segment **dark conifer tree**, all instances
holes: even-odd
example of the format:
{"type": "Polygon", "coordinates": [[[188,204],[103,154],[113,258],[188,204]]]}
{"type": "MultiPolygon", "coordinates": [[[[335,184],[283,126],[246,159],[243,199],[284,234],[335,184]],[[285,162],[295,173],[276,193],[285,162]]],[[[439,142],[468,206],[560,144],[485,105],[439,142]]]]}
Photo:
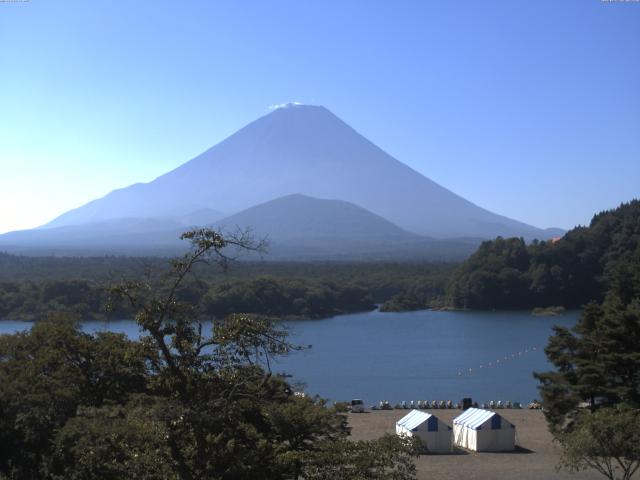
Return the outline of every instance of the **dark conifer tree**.
{"type": "Polygon", "coordinates": [[[591,409],[618,404],[624,404],[634,408],[640,408],[640,285],[637,280],[640,273],[640,250],[632,257],[627,257],[625,262],[617,267],[612,274],[612,287],[603,304],[592,303],[585,308],[577,325],[571,331],[557,326],[546,350],[547,355],[557,371],[535,374],[542,384],[540,388],[547,417],[553,429],[561,429],[569,425],[581,402],[587,402],[591,409]]]}

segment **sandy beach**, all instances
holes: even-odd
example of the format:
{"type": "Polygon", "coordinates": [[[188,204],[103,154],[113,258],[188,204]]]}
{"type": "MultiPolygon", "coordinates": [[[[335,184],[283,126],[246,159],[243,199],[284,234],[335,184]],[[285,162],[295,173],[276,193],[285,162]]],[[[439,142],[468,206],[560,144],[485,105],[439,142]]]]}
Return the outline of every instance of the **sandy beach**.
{"type": "MultiPolygon", "coordinates": [[[[498,412],[516,426],[516,443],[518,447],[515,452],[503,453],[479,453],[456,449],[451,455],[421,455],[417,461],[418,479],[509,479],[528,480],[551,479],[599,479],[604,477],[594,471],[587,471],[576,474],[570,474],[566,472],[557,472],[555,468],[560,456],[559,448],[554,444],[541,411],[533,410],[517,410],[505,409],[498,412]]],[[[372,411],[360,414],[349,414],[349,424],[352,428],[352,437],[356,440],[368,440],[376,438],[386,433],[395,433],[395,422],[407,414],[409,410],[391,410],[389,411],[372,411]]],[[[449,425],[462,410],[428,410],[449,425]]]]}

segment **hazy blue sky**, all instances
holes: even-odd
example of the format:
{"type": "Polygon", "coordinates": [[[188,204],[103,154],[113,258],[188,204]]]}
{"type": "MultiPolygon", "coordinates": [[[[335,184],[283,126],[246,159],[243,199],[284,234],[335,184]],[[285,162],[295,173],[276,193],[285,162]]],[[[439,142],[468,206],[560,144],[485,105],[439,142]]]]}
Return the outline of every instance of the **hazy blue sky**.
{"type": "Polygon", "coordinates": [[[291,101],[323,105],[395,157],[448,188],[485,208],[535,225],[568,227],[588,221],[593,213],[640,195],[640,3],[581,1],[322,1],[75,1],[33,0],[23,3],[0,3],[0,231],[36,226],[69,209],[131,183],[150,180],[198,154],[257,117],[267,113],[269,105],[291,101]]]}

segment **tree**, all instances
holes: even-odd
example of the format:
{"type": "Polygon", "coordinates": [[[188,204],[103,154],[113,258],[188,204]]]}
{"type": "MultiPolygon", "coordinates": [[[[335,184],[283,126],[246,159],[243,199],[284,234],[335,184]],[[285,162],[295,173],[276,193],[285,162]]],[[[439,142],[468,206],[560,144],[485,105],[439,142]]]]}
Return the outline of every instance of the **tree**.
{"type": "MultiPolygon", "coordinates": [[[[126,298],[137,311],[136,320],[146,334],[141,341],[159,353],[153,365],[152,394],[159,398],[154,417],[161,424],[167,447],[177,478],[189,480],[197,478],[264,479],[296,478],[306,470],[307,463],[330,445],[351,446],[344,441],[348,431],[341,407],[327,408],[323,400],[296,397],[285,381],[270,374],[270,359],[298,348],[287,341],[286,332],[269,319],[254,315],[234,314],[214,321],[211,333],[199,320],[199,316],[192,305],[180,301],[177,293],[196,264],[212,260],[225,267],[228,259],[221,251],[231,245],[244,249],[261,249],[248,236],[226,239],[216,232],[204,229],[186,233],[182,237],[191,241],[192,249],[183,258],[172,262],[172,268],[157,280],[125,282],[113,288],[114,294],[126,298]]],[[[412,478],[401,445],[394,449],[395,455],[380,456],[374,460],[378,468],[401,471],[394,478],[412,478]]]]}
{"type": "Polygon", "coordinates": [[[134,307],[142,333],[139,343],[114,334],[86,335],[72,322],[47,322],[36,324],[30,332],[0,338],[0,477],[67,479],[77,480],[130,478],[151,479],[271,479],[312,478],[335,467],[355,473],[349,478],[414,479],[413,452],[408,444],[390,439],[367,443],[347,441],[348,431],[343,405],[328,407],[323,399],[296,396],[285,380],[270,373],[271,358],[299,348],[287,341],[287,332],[270,319],[255,315],[232,314],[211,323],[202,323],[195,291],[180,296],[197,264],[214,263],[225,268],[229,260],[223,248],[260,249],[261,245],[245,235],[226,237],[206,228],[183,234],[192,247],[184,256],[171,262],[169,270],[158,272],[150,270],[143,279],[122,281],[111,289],[113,300],[124,299],[134,307]],[[336,460],[336,466],[320,465],[322,457],[336,460]]]}
{"type": "Polygon", "coordinates": [[[619,292],[633,290],[625,284],[631,276],[615,279],[616,288],[612,288],[602,305],[592,303],[585,308],[578,323],[572,330],[556,326],[545,351],[549,359],[556,367],[556,371],[534,374],[541,382],[540,389],[548,421],[553,429],[564,429],[570,425],[578,410],[579,405],[585,401],[593,411],[600,405],[613,405],[622,403],[634,408],[640,408],[640,337],[640,296],[622,297],[619,292]]]}
{"type": "Polygon", "coordinates": [[[376,440],[370,441],[353,441],[341,440],[337,442],[324,442],[319,449],[311,455],[304,468],[303,478],[307,480],[404,480],[410,478],[414,478],[416,469],[413,460],[423,448],[417,437],[401,437],[394,435],[386,435],[376,440]]]}
{"type": "Polygon", "coordinates": [[[128,340],[122,335],[110,333],[101,334],[95,337],[82,333],[72,318],[54,317],[35,324],[29,332],[0,336],[0,470],[10,478],[42,478],[50,474],[51,442],[56,433],[77,411],[81,405],[98,407],[106,403],[122,403],[132,394],[145,392],[147,388],[147,360],[149,355],[140,344],[128,340]]]}
{"type": "Polygon", "coordinates": [[[586,411],[582,413],[575,429],[569,432],[561,434],[558,438],[563,448],[562,458],[560,465],[570,471],[575,472],[590,468],[594,469],[610,480],[629,480],[640,466],[640,410],[627,407],[620,406],[600,409],[593,413],[586,411]]]}
{"type": "Polygon", "coordinates": [[[577,325],[571,330],[557,327],[545,351],[549,359],[556,367],[556,371],[534,374],[540,381],[545,415],[554,436],[564,449],[561,466],[573,471],[591,467],[608,478],[629,479],[640,465],[640,370],[640,301],[638,275],[640,271],[640,249],[636,249],[635,255],[626,257],[626,262],[611,269],[611,287],[603,304],[592,303],[585,308],[577,325]]]}
{"type": "Polygon", "coordinates": [[[54,438],[52,458],[52,469],[54,478],[73,480],[88,480],[92,479],[113,480],[123,479],[170,480],[179,478],[173,470],[170,451],[165,441],[167,433],[165,426],[156,416],[157,399],[142,395],[137,395],[124,405],[106,405],[100,408],[90,407],[83,407],[65,424],[54,438]]]}

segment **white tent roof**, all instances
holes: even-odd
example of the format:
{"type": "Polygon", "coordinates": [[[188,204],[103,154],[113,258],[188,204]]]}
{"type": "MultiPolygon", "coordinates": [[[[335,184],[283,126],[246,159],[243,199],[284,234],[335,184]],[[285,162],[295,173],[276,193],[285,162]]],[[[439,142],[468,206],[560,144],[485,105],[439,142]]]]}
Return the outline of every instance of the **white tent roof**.
{"type": "Polygon", "coordinates": [[[453,420],[453,425],[460,425],[477,431],[483,424],[496,415],[500,417],[496,412],[474,408],[469,408],[464,412],[453,420]]]}
{"type": "Polygon", "coordinates": [[[413,410],[397,422],[397,425],[405,428],[410,431],[416,429],[420,425],[428,420],[432,415],[428,413],[417,410],[413,410]]]}

